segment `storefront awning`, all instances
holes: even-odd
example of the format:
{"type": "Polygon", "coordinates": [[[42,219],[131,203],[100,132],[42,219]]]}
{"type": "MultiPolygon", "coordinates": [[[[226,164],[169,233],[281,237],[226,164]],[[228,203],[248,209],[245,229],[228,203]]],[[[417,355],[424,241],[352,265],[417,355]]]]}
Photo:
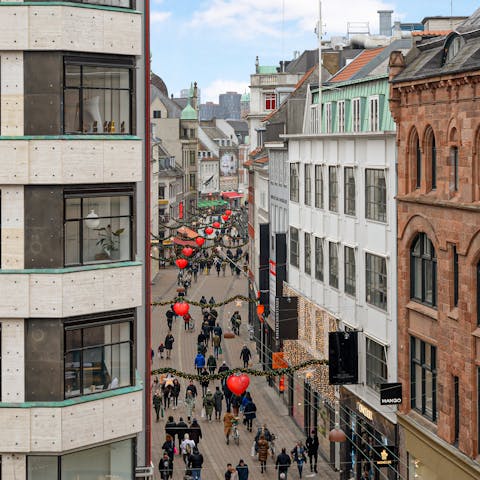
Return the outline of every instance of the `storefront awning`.
{"type": "Polygon", "coordinates": [[[237,192],[222,192],[221,195],[223,198],[234,199],[239,198],[243,198],[244,195],[237,192]]]}
{"type": "Polygon", "coordinates": [[[209,208],[219,206],[224,206],[229,204],[226,200],[199,200],[197,204],[198,209],[199,208],[209,208]]]}

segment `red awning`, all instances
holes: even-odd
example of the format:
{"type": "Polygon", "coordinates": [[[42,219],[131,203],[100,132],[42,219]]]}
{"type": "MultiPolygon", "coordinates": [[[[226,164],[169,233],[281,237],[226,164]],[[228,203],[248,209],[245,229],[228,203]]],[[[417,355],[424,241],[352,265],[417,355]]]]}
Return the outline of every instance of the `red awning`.
{"type": "Polygon", "coordinates": [[[189,240],[185,240],[177,237],[173,237],[173,241],[175,244],[183,246],[198,247],[198,246],[195,241],[189,240]]]}
{"type": "Polygon", "coordinates": [[[221,195],[222,197],[230,199],[240,198],[244,197],[242,196],[244,195],[237,192],[222,192],[221,195]]]}

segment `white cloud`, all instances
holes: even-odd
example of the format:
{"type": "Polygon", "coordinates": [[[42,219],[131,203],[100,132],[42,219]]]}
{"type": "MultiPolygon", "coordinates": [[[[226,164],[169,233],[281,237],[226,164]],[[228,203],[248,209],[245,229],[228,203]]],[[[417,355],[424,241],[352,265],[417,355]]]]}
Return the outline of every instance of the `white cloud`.
{"type": "MultiPolygon", "coordinates": [[[[211,0],[193,14],[191,26],[226,30],[233,36],[243,39],[253,39],[257,36],[281,37],[283,24],[285,33],[289,35],[309,32],[313,32],[318,19],[318,2],[311,0],[284,0],[284,11],[282,7],[282,2],[278,0],[211,0]]],[[[378,33],[378,17],[377,10],[391,8],[391,4],[381,0],[338,0],[328,2],[324,1],[322,5],[322,13],[324,29],[327,35],[334,34],[345,34],[347,29],[347,22],[369,22],[371,33],[378,33]]]]}
{"type": "Polygon", "coordinates": [[[212,83],[205,87],[201,87],[201,99],[202,103],[209,101],[216,103],[218,103],[219,99],[219,94],[229,91],[237,92],[242,94],[249,91],[249,83],[245,82],[232,80],[216,79],[212,83]]]}
{"type": "Polygon", "coordinates": [[[155,11],[150,13],[150,21],[152,24],[155,23],[159,23],[163,22],[168,19],[171,15],[171,12],[170,12],[155,11]]]}

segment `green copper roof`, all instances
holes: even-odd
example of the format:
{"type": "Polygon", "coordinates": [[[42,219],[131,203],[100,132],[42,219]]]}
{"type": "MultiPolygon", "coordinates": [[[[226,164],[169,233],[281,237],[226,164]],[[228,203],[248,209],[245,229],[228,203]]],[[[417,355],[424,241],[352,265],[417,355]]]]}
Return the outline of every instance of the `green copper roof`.
{"type": "Polygon", "coordinates": [[[241,97],[241,102],[245,102],[250,101],[250,94],[248,93],[244,93],[241,97]]]}
{"type": "Polygon", "coordinates": [[[277,67],[275,66],[259,66],[258,69],[258,73],[261,74],[273,74],[278,73],[277,71],[277,67]]]}
{"type": "Polygon", "coordinates": [[[190,105],[190,101],[182,111],[181,116],[181,120],[197,120],[198,116],[196,110],[190,105]]]}

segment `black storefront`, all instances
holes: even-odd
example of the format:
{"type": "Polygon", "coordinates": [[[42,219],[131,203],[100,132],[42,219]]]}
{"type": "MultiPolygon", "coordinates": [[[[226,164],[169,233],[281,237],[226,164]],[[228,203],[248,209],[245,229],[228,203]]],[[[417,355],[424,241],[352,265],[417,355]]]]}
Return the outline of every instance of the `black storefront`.
{"type": "Polygon", "coordinates": [[[387,479],[394,480],[398,479],[398,436],[396,424],[392,423],[388,419],[345,388],[340,388],[341,400],[341,414],[342,426],[347,436],[347,441],[341,445],[342,473],[340,479],[345,480],[367,478],[373,480],[387,479]],[[369,474],[365,474],[366,470],[369,474]]]}

